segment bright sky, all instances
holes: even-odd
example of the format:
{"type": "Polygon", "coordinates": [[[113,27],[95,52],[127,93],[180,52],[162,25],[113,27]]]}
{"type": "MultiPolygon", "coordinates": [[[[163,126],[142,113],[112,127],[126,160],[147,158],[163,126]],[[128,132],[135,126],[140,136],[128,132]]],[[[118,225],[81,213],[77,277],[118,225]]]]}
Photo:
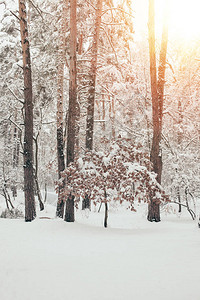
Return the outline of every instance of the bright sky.
{"type": "MultiPolygon", "coordinates": [[[[200,39],[200,0],[155,0],[156,12],[156,26],[157,32],[161,31],[162,27],[163,10],[165,2],[167,2],[169,6],[169,27],[170,37],[184,39],[188,41],[195,39],[200,39]]],[[[148,13],[148,9],[149,1],[147,0],[132,0],[133,4],[133,9],[135,12],[135,20],[136,24],[135,28],[136,30],[136,34],[140,34],[142,32],[147,32],[148,13]]]]}
{"type": "MultiPolygon", "coordinates": [[[[169,38],[178,39],[183,39],[188,42],[192,40],[199,39],[200,41],[200,0],[155,0],[156,12],[156,29],[158,34],[161,32],[162,28],[163,8],[166,1],[169,5],[169,38]]],[[[135,25],[136,37],[147,35],[147,31],[148,13],[149,0],[132,0],[133,5],[133,9],[135,12],[135,25]]],[[[0,17],[4,9],[4,5],[2,3],[0,6],[0,17]]],[[[6,1],[11,7],[15,1],[11,0],[6,1]]]]}

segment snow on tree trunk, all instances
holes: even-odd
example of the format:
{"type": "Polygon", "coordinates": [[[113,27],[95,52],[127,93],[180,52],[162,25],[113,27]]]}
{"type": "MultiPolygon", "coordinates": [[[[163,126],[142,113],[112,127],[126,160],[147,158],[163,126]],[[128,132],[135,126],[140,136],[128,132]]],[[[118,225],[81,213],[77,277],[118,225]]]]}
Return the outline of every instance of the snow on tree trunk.
{"type": "MultiPolygon", "coordinates": [[[[67,23],[67,0],[63,0],[62,2],[63,8],[62,12],[62,16],[60,32],[60,42],[58,52],[58,62],[57,81],[58,85],[57,112],[57,149],[58,171],[58,177],[60,180],[61,176],[61,172],[64,171],[65,167],[64,154],[64,149],[63,126],[63,85],[64,75],[65,53],[65,42],[67,23]]],[[[59,187],[58,196],[57,209],[56,214],[57,216],[62,218],[64,214],[64,200],[62,196],[62,191],[64,187],[63,185],[63,187],[59,187]]]]}
{"type": "Polygon", "coordinates": [[[104,227],[107,228],[108,212],[108,204],[109,203],[105,202],[105,212],[104,223],[104,227]]]}
{"type": "MultiPolygon", "coordinates": [[[[75,153],[76,134],[77,130],[76,123],[77,125],[77,113],[78,109],[77,104],[77,76],[76,59],[77,37],[77,26],[76,22],[77,22],[76,18],[77,2],[76,0],[71,0],[70,3],[70,71],[69,94],[69,104],[68,117],[67,140],[67,166],[74,161],[75,153]]],[[[65,221],[70,222],[74,222],[74,196],[69,195],[66,204],[65,221]]]]}
{"type": "Polygon", "coordinates": [[[96,18],[94,31],[92,47],[91,52],[91,66],[89,74],[89,84],[88,103],[87,110],[86,131],[86,147],[89,151],[93,149],[93,143],[94,123],[94,114],[95,94],[96,81],[97,61],[98,49],[99,35],[101,22],[102,4],[102,0],[97,0],[96,11],[96,18]]]}
{"type": "Polygon", "coordinates": [[[75,221],[74,214],[74,197],[75,199],[74,195],[69,194],[69,195],[66,202],[65,218],[64,220],[67,222],[73,222],[75,221]]]}
{"type": "Polygon", "coordinates": [[[33,159],[33,114],[32,91],[31,64],[30,55],[30,50],[28,37],[28,33],[26,9],[25,0],[19,0],[19,10],[20,24],[21,40],[23,60],[24,85],[24,107],[25,111],[24,122],[25,129],[24,134],[24,147],[23,151],[24,157],[24,182],[25,204],[25,221],[31,221],[35,218],[36,214],[35,208],[34,189],[33,159]]]}
{"type": "MultiPolygon", "coordinates": [[[[168,28],[166,20],[167,15],[166,14],[163,30],[161,46],[160,57],[160,62],[158,72],[158,83],[157,80],[156,55],[155,44],[155,13],[154,0],[149,0],[149,44],[150,66],[151,87],[152,105],[153,131],[153,138],[152,142],[150,158],[153,165],[153,170],[157,175],[157,180],[159,184],[161,184],[162,166],[162,159],[160,146],[162,130],[163,103],[164,95],[165,72],[166,66],[166,60],[168,37],[168,28]]],[[[147,219],[150,221],[160,222],[160,212],[159,203],[154,202],[153,199],[154,195],[152,195],[149,207],[147,219]]]]}
{"type": "Polygon", "coordinates": [[[89,209],[91,208],[91,203],[90,196],[86,193],[84,198],[82,202],[82,210],[89,209]]]}
{"type": "Polygon", "coordinates": [[[38,140],[39,134],[36,134],[38,135],[34,138],[35,146],[35,167],[34,171],[35,187],[35,191],[38,198],[40,209],[40,211],[44,210],[44,205],[42,199],[42,197],[39,184],[38,177],[38,153],[39,149],[38,144],[38,140]]]}
{"type": "Polygon", "coordinates": [[[76,60],[77,34],[76,15],[77,1],[75,0],[71,0],[70,3],[71,7],[70,8],[70,72],[69,93],[69,105],[68,118],[67,139],[67,166],[72,162],[74,161],[75,147],[75,143],[76,139],[75,135],[76,129],[76,125],[77,103],[77,75],[76,60]]]}

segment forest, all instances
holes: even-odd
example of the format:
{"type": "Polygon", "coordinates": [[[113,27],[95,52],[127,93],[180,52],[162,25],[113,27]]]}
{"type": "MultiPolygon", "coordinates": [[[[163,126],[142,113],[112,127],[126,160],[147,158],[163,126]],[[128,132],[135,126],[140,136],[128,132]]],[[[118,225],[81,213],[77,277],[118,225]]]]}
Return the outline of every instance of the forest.
{"type": "Polygon", "coordinates": [[[137,299],[146,299],[149,290],[150,299],[198,299],[198,273],[197,252],[199,244],[200,179],[200,35],[197,12],[200,7],[197,1],[193,0],[180,8],[182,1],[158,0],[0,0],[0,150],[0,224],[5,242],[0,260],[4,263],[6,275],[14,267],[14,273],[3,280],[3,300],[12,299],[12,293],[18,294],[16,299],[26,299],[21,289],[22,281],[27,277],[28,283],[25,289],[29,299],[98,299],[112,300],[133,299],[135,293],[137,299]],[[184,283],[181,293],[171,278],[166,289],[165,284],[172,271],[179,284],[184,283]],[[182,273],[193,256],[194,260],[185,279],[182,273]],[[7,294],[9,283],[15,275],[19,275],[17,282],[7,294]],[[123,286],[115,289],[106,282],[120,284],[121,279],[117,272],[123,276],[123,286]],[[65,274],[69,283],[68,291],[62,292],[65,274]],[[37,276],[35,292],[31,293],[31,280],[37,276]],[[84,291],[75,291],[76,279],[72,274],[77,274],[77,281],[84,291]],[[152,289],[159,279],[159,274],[163,275],[157,290],[152,289]],[[142,259],[151,269],[141,269],[142,259]],[[146,287],[143,292],[141,282],[143,276],[146,287]],[[20,241],[16,249],[16,261],[13,247],[20,241]],[[176,269],[177,259],[183,262],[176,269]],[[132,272],[135,266],[139,278],[132,272]],[[58,294],[52,292],[55,284],[58,294]],[[131,278],[138,283],[132,286],[131,278]],[[123,240],[131,249],[121,244],[123,240]],[[70,270],[66,275],[62,268],[70,270]],[[47,274],[53,269],[53,277],[47,274]],[[83,278],[88,273],[88,282],[83,278]],[[26,255],[30,251],[34,257],[26,255]],[[118,261],[119,254],[123,260],[118,261]],[[107,286],[108,294],[104,290],[107,286]]]}

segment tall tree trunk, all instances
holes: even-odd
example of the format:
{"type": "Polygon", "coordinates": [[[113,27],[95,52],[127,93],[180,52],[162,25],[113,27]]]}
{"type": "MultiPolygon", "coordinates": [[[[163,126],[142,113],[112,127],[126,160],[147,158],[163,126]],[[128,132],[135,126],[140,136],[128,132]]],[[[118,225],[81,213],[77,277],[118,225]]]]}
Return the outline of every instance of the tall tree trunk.
{"type": "MultiPolygon", "coordinates": [[[[182,124],[183,120],[183,112],[182,107],[181,100],[179,97],[178,102],[178,128],[177,139],[178,151],[180,151],[181,147],[182,140],[183,136],[183,128],[182,124]]],[[[178,212],[181,213],[182,209],[181,202],[181,197],[179,181],[176,188],[177,194],[177,196],[179,204],[179,208],[178,212]]],[[[177,167],[175,170],[177,178],[179,176],[177,167]]]]}
{"type": "MultiPolygon", "coordinates": [[[[153,165],[153,169],[156,174],[159,175],[160,171],[160,167],[159,144],[159,108],[158,103],[157,80],[157,74],[156,61],[155,38],[155,13],[154,0],[149,0],[149,21],[148,25],[149,33],[149,44],[150,66],[151,89],[152,104],[152,108],[153,130],[153,137],[150,156],[151,161],[153,165]]],[[[159,204],[155,204],[152,199],[154,197],[151,197],[148,210],[148,214],[147,219],[150,221],[160,221],[160,215],[159,204]]],[[[158,176],[157,180],[159,180],[158,176]]]]}
{"type": "Polygon", "coordinates": [[[158,77],[158,95],[159,113],[160,133],[160,139],[161,141],[162,125],[163,113],[164,93],[165,81],[166,61],[167,54],[168,38],[168,16],[169,12],[168,5],[169,5],[167,0],[166,0],[165,4],[163,22],[163,27],[161,45],[160,56],[159,60],[158,77]]]}
{"type": "MultiPolygon", "coordinates": [[[[68,0],[63,0],[63,4],[62,2],[63,7],[61,24],[60,35],[60,42],[58,52],[58,78],[57,76],[58,86],[57,110],[57,148],[58,170],[58,177],[60,180],[61,176],[61,172],[65,170],[64,148],[63,127],[63,93],[64,75],[65,53],[65,42],[67,23],[67,6],[68,0]]],[[[64,214],[64,200],[62,194],[64,186],[64,182],[62,187],[59,187],[57,207],[56,214],[57,216],[62,218],[64,214]]]]}
{"type": "Polygon", "coordinates": [[[112,134],[112,139],[115,139],[115,101],[114,96],[111,96],[110,105],[110,118],[111,122],[112,134]]]}
{"type": "MultiPolygon", "coordinates": [[[[67,139],[67,166],[74,161],[75,152],[76,134],[77,113],[78,109],[77,102],[77,78],[76,59],[77,37],[77,27],[76,20],[77,0],[70,0],[70,71],[69,94],[69,105],[68,116],[67,139]]],[[[74,196],[70,195],[69,194],[66,204],[65,221],[70,222],[74,222],[74,196]]]]}
{"type": "Polygon", "coordinates": [[[99,37],[101,21],[102,7],[102,0],[97,0],[96,11],[96,19],[95,24],[94,33],[91,51],[91,66],[89,74],[89,87],[87,112],[86,129],[86,147],[89,151],[93,149],[93,143],[94,123],[94,114],[95,94],[96,79],[97,65],[98,45],[99,41],[99,37]]]}
{"type": "Polygon", "coordinates": [[[77,1],[75,0],[70,0],[70,72],[69,93],[69,103],[68,118],[67,139],[67,166],[72,162],[74,161],[75,145],[75,133],[77,106],[77,77],[76,58],[77,36],[76,17],[77,1]]]}
{"type": "Polygon", "coordinates": [[[28,37],[28,30],[26,18],[27,18],[25,0],[19,0],[19,10],[20,24],[21,40],[23,60],[24,85],[24,98],[25,102],[24,106],[25,112],[24,124],[25,128],[24,137],[24,182],[25,204],[25,221],[31,221],[35,218],[36,214],[35,208],[34,189],[33,159],[33,114],[32,91],[31,64],[30,55],[30,49],[28,37]]]}
{"type": "MultiPolygon", "coordinates": [[[[16,125],[14,125],[13,134],[13,155],[12,160],[13,164],[13,169],[15,172],[15,178],[12,183],[11,190],[12,188],[12,193],[14,198],[17,197],[17,180],[18,174],[17,170],[19,159],[19,145],[18,132],[19,130],[16,125]]],[[[17,108],[15,108],[15,118],[14,120],[16,124],[17,122],[17,108]]]]}
{"type": "MultiPolygon", "coordinates": [[[[149,44],[150,66],[151,87],[152,105],[153,127],[153,137],[150,158],[153,165],[153,170],[157,175],[157,180],[159,184],[161,184],[162,164],[162,159],[160,146],[162,130],[163,102],[164,96],[165,73],[168,36],[167,15],[165,15],[165,20],[163,30],[161,46],[160,55],[160,62],[158,72],[158,83],[157,80],[156,55],[155,44],[155,9],[154,0],[149,0],[149,44]]],[[[153,194],[150,201],[147,219],[150,221],[160,222],[160,205],[153,201],[153,194]]]]}

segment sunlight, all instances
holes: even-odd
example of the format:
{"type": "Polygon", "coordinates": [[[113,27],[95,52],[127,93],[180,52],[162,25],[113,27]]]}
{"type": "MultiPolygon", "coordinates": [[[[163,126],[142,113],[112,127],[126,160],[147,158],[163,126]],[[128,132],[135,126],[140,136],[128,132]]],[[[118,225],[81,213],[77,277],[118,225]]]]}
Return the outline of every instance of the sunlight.
{"type": "MultiPolygon", "coordinates": [[[[169,7],[169,39],[181,39],[186,41],[186,42],[191,40],[200,39],[200,16],[199,18],[200,10],[200,1],[198,0],[182,1],[184,0],[155,0],[156,18],[156,30],[159,35],[162,31],[163,17],[165,3],[167,3],[169,7]]],[[[144,36],[145,32],[147,35],[148,10],[149,0],[132,0],[132,7],[135,12],[135,33],[137,37],[144,36]]]]}
{"type": "Polygon", "coordinates": [[[156,11],[157,17],[160,21],[159,20],[158,27],[162,22],[163,10],[165,3],[167,2],[169,6],[169,32],[173,37],[188,40],[188,41],[200,37],[200,20],[199,16],[200,10],[200,0],[194,0],[186,1],[178,0],[156,0],[156,11]]]}

